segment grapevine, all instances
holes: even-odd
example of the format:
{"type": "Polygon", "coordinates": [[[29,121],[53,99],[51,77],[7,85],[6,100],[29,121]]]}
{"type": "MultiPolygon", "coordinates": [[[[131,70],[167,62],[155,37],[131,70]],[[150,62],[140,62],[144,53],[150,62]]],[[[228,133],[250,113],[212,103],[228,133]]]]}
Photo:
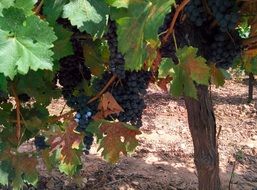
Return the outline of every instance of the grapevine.
{"type": "MultiPolygon", "coordinates": [[[[108,0],[98,1],[84,0],[46,1],[28,0],[27,2],[11,0],[0,2],[0,90],[0,185],[11,186],[15,189],[21,189],[25,183],[35,186],[38,180],[37,158],[41,157],[50,170],[58,166],[59,170],[68,175],[78,175],[81,168],[83,151],[86,156],[94,143],[98,144],[102,157],[109,162],[113,163],[117,162],[121,154],[127,155],[135,150],[142,125],[142,115],[146,106],[144,100],[150,82],[156,83],[166,91],[169,84],[171,95],[184,97],[188,110],[199,102],[202,111],[212,110],[206,95],[207,86],[212,82],[218,87],[224,83],[224,73],[238,60],[243,61],[248,73],[256,73],[256,16],[251,16],[256,2],[223,0],[206,0],[126,1],[108,0]],[[69,111],[60,114],[50,113],[48,108],[53,100],[64,98],[64,107],[68,107],[69,111]],[[247,39],[243,39],[240,29],[247,20],[252,28],[247,39]],[[34,153],[18,151],[20,147],[33,140],[35,149],[34,153]]],[[[210,112],[208,120],[212,122],[210,133],[215,133],[216,127],[214,114],[210,112]]],[[[217,151],[216,140],[210,139],[212,150],[217,151]]],[[[203,181],[199,173],[199,185],[203,181]]],[[[216,176],[218,186],[219,177],[216,176]]],[[[211,134],[207,138],[212,138],[211,134]]]]}

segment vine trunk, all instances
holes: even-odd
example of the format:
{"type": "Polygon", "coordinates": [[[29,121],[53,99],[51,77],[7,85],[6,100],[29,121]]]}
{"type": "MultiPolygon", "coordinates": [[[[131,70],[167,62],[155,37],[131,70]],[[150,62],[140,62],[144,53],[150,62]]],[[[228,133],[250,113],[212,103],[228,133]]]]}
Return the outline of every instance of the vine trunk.
{"type": "Polygon", "coordinates": [[[192,99],[194,98],[185,97],[185,101],[187,109],[189,126],[191,134],[193,140],[194,150],[194,160],[196,167],[198,176],[199,186],[199,190],[221,190],[221,185],[219,175],[219,157],[216,138],[216,125],[211,98],[210,98],[207,86],[198,85],[197,89],[198,95],[198,100],[192,99]]]}
{"type": "Polygon", "coordinates": [[[249,80],[248,87],[249,85],[248,92],[248,103],[250,103],[253,99],[253,88],[255,80],[253,73],[249,73],[249,80]]]}

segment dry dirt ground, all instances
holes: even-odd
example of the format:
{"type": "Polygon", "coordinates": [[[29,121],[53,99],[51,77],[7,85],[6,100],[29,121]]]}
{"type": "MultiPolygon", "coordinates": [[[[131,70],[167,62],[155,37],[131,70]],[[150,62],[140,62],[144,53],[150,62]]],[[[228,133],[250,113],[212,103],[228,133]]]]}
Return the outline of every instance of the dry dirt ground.
{"type": "MultiPolygon", "coordinates": [[[[144,112],[143,121],[142,134],[139,138],[140,144],[135,153],[130,157],[124,157],[115,165],[111,165],[102,160],[99,153],[96,152],[96,145],[94,145],[90,155],[83,157],[84,167],[80,176],[80,185],[74,183],[74,179],[71,180],[55,171],[49,174],[41,167],[41,180],[39,189],[78,189],[101,190],[143,190],[147,189],[156,190],[190,190],[197,189],[197,176],[193,160],[193,148],[187,121],[187,114],[183,99],[177,99],[173,98],[168,94],[159,90],[156,86],[150,85],[146,99],[147,108],[144,112]]],[[[229,182],[231,177],[231,189],[236,190],[251,190],[257,187],[257,86],[255,86],[253,103],[247,105],[247,84],[241,81],[229,80],[224,87],[217,89],[213,86],[211,90],[216,117],[217,125],[220,130],[220,134],[218,140],[220,156],[220,173],[223,189],[228,189],[229,182]],[[234,167],[234,173],[232,173],[234,167]]],[[[53,103],[49,110],[61,110],[63,105],[63,101],[59,101],[53,103]]]]}

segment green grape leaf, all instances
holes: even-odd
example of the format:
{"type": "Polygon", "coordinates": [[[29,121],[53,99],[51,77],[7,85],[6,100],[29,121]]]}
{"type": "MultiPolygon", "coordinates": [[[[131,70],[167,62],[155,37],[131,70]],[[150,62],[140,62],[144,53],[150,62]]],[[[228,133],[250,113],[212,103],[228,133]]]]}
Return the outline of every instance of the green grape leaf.
{"type": "Polygon", "coordinates": [[[85,31],[92,35],[93,36],[98,36],[96,37],[102,36],[106,27],[106,19],[109,12],[109,8],[105,2],[104,1],[86,0],[74,0],[76,1],[72,1],[64,6],[63,11],[63,18],[68,18],[73,26],[77,26],[81,31],[85,31]]]}
{"type": "Polygon", "coordinates": [[[33,14],[33,11],[32,11],[34,7],[35,3],[39,0],[15,0],[15,4],[14,5],[15,7],[23,9],[26,15],[30,15],[33,14]]]}
{"type": "Polygon", "coordinates": [[[34,41],[46,44],[47,45],[51,46],[51,45],[57,38],[55,35],[54,31],[49,27],[48,23],[40,19],[36,16],[35,15],[27,17],[26,21],[26,25],[30,27],[22,27],[18,33],[18,35],[29,37],[34,41]]]}
{"type": "Polygon", "coordinates": [[[1,0],[0,3],[0,16],[4,16],[2,14],[3,9],[11,7],[14,3],[14,0],[1,0]]]}
{"type": "Polygon", "coordinates": [[[41,156],[47,169],[49,170],[47,171],[50,171],[57,165],[59,160],[55,159],[59,157],[56,155],[60,152],[57,151],[53,153],[51,153],[50,154],[49,149],[45,149],[41,151],[41,156]]]}
{"type": "Polygon", "coordinates": [[[20,156],[19,157],[17,160],[15,160],[13,164],[16,170],[16,176],[13,183],[13,186],[20,187],[22,184],[23,186],[23,181],[26,181],[31,184],[36,185],[38,181],[38,173],[36,168],[37,164],[37,162],[36,158],[30,157],[32,158],[20,156]]]}
{"type": "Polygon", "coordinates": [[[181,65],[183,65],[184,68],[187,73],[188,74],[189,74],[192,79],[193,80],[199,84],[207,85],[209,84],[210,74],[210,69],[206,63],[206,61],[203,57],[197,56],[197,49],[192,47],[185,47],[183,48],[178,50],[176,54],[179,60],[181,65]]]}
{"type": "Polygon", "coordinates": [[[159,46],[158,29],[162,24],[165,16],[169,11],[171,5],[176,2],[173,0],[153,0],[148,2],[136,1],[131,1],[128,8],[129,13],[128,14],[133,16],[121,18],[117,20],[118,26],[118,34],[119,48],[121,52],[125,55],[126,65],[126,70],[140,70],[142,67],[145,61],[152,62],[155,57],[152,50],[159,46]]]}
{"type": "Polygon", "coordinates": [[[196,99],[197,99],[197,93],[196,88],[194,82],[198,84],[208,85],[209,84],[210,74],[210,69],[206,63],[206,61],[204,58],[197,56],[197,49],[192,47],[186,47],[188,46],[185,47],[177,50],[177,56],[179,60],[179,64],[174,66],[174,80],[172,81],[171,88],[171,92],[174,96],[178,96],[182,95],[192,97],[196,99]]]}
{"type": "Polygon", "coordinates": [[[20,111],[23,117],[23,119],[26,123],[25,128],[32,133],[36,133],[41,129],[46,129],[47,126],[45,120],[46,122],[49,117],[49,113],[48,110],[45,105],[43,105],[39,103],[34,103],[32,108],[28,109],[21,109],[20,111]]]}
{"type": "Polygon", "coordinates": [[[51,26],[53,26],[55,25],[55,21],[60,17],[63,11],[63,8],[66,3],[68,3],[68,0],[45,0],[44,3],[43,8],[43,12],[46,17],[47,21],[49,22],[51,26]]]}
{"type": "Polygon", "coordinates": [[[257,56],[255,57],[254,57],[250,59],[246,60],[248,59],[246,59],[243,65],[244,68],[247,73],[250,73],[257,74],[257,56]]]}
{"type": "Polygon", "coordinates": [[[83,52],[84,56],[86,59],[85,64],[89,67],[92,74],[96,76],[101,76],[103,73],[105,68],[104,65],[108,63],[109,59],[109,52],[106,44],[103,44],[100,40],[96,40],[88,39],[83,45],[83,52]]]}
{"type": "Polygon", "coordinates": [[[7,163],[5,162],[7,161],[3,161],[1,162],[0,163],[0,184],[4,185],[8,185],[8,178],[11,168],[9,164],[7,163]]]}
{"type": "Polygon", "coordinates": [[[70,40],[73,33],[59,25],[56,25],[54,29],[56,36],[57,34],[58,41],[57,39],[54,43],[54,49],[53,47],[54,54],[54,58],[55,60],[59,60],[64,57],[73,54],[73,48],[71,43],[70,40]]]}
{"type": "Polygon", "coordinates": [[[8,8],[10,9],[4,9],[2,13],[4,14],[2,15],[4,16],[0,17],[0,29],[2,30],[9,31],[15,33],[17,33],[22,27],[23,23],[26,19],[24,12],[22,9],[20,9],[13,7],[8,8]]]}
{"type": "Polygon", "coordinates": [[[21,189],[21,188],[23,184],[23,180],[29,182],[29,183],[34,185],[37,183],[38,179],[38,173],[36,168],[37,164],[37,160],[35,157],[31,157],[29,154],[16,152],[15,154],[11,153],[11,150],[7,149],[0,155],[0,160],[6,162],[4,163],[10,167],[4,169],[8,169],[9,176],[11,173],[13,177],[12,183],[13,189],[21,189]]]}
{"type": "Polygon", "coordinates": [[[3,11],[4,17],[0,17],[0,50],[1,48],[0,57],[1,61],[0,66],[0,72],[4,74],[4,75],[13,79],[17,73],[23,74],[27,74],[30,69],[37,71],[38,69],[47,70],[52,70],[53,63],[52,62],[52,57],[53,53],[51,49],[56,38],[53,31],[47,24],[39,18],[35,16],[30,16],[26,18],[22,10],[12,7],[3,11]]]}
{"type": "Polygon", "coordinates": [[[257,55],[256,57],[252,59],[251,64],[251,72],[256,75],[257,75],[257,55]]]}
{"type": "Polygon", "coordinates": [[[249,73],[257,74],[257,51],[256,49],[253,49],[245,51],[238,64],[242,64],[243,67],[246,72],[249,73]],[[240,61],[243,60],[243,63],[240,61]]]}
{"type": "Polygon", "coordinates": [[[0,91],[7,92],[7,82],[6,77],[2,74],[0,72],[0,91]]]}
{"type": "Polygon", "coordinates": [[[100,143],[98,150],[98,151],[102,149],[103,149],[101,154],[104,158],[106,160],[111,163],[115,163],[119,160],[120,154],[121,152],[125,155],[134,151],[138,144],[138,140],[136,138],[137,134],[138,135],[142,133],[136,128],[120,122],[118,122],[114,123],[103,120],[102,121],[89,125],[88,129],[87,130],[95,134],[96,134],[97,138],[100,143]]]}
{"type": "Polygon", "coordinates": [[[174,74],[173,76],[174,78],[171,83],[171,87],[170,90],[172,94],[173,95],[177,97],[182,95],[183,94],[184,86],[182,82],[183,80],[184,82],[184,73],[182,69],[177,65],[176,65],[172,68],[174,68],[174,74]]]}
{"type": "Polygon", "coordinates": [[[13,107],[11,103],[3,103],[5,104],[0,104],[0,124],[5,126],[9,126],[9,122],[8,119],[11,118],[12,110],[13,108],[11,107],[13,107]]]}
{"type": "Polygon", "coordinates": [[[66,163],[62,162],[59,164],[59,168],[60,172],[62,172],[67,175],[72,176],[76,175],[74,174],[78,174],[78,173],[81,168],[80,169],[80,164],[81,164],[78,158],[77,159],[75,164],[74,160],[72,164],[70,163],[66,163]]]}
{"type": "Polygon", "coordinates": [[[172,77],[174,75],[174,71],[173,67],[174,65],[173,61],[169,58],[163,58],[159,67],[158,73],[158,77],[161,78],[172,77]]]}
{"type": "Polygon", "coordinates": [[[118,8],[128,8],[129,2],[128,0],[105,0],[106,2],[107,3],[112,6],[118,8]]]}
{"type": "Polygon", "coordinates": [[[20,94],[24,93],[29,95],[30,97],[34,97],[38,103],[41,103],[45,105],[48,106],[53,98],[58,98],[62,95],[61,94],[59,90],[53,88],[53,86],[52,81],[54,77],[54,73],[53,73],[46,71],[41,71],[41,70],[36,72],[31,70],[28,74],[24,76],[20,76],[18,81],[17,84],[17,92],[20,94]],[[28,81],[34,81],[29,83],[28,82],[28,81]]]}
{"type": "Polygon", "coordinates": [[[197,96],[197,91],[194,83],[192,79],[187,75],[185,76],[184,77],[184,95],[190,97],[197,99],[198,99],[197,96]]]}

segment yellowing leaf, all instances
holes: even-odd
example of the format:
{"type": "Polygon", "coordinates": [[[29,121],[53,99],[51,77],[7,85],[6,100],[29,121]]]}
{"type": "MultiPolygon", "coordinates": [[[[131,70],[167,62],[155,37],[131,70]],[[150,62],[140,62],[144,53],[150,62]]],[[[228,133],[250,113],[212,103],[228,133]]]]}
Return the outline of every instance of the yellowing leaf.
{"type": "Polygon", "coordinates": [[[103,148],[102,154],[106,160],[112,163],[116,163],[119,159],[120,153],[122,153],[127,156],[127,152],[130,152],[135,149],[138,144],[138,142],[135,136],[141,134],[140,131],[134,129],[134,130],[131,129],[126,127],[125,124],[118,122],[120,123],[113,123],[105,124],[100,127],[100,131],[104,134],[106,135],[103,139],[100,145],[99,150],[103,148]]]}
{"type": "Polygon", "coordinates": [[[177,53],[176,53],[179,60],[179,64],[173,66],[174,72],[174,79],[172,82],[171,87],[171,91],[174,96],[178,96],[182,95],[192,97],[196,99],[197,99],[197,94],[196,90],[195,83],[198,84],[208,85],[209,84],[210,74],[210,69],[206,63],[205,59],[199,56],[197,56],[197,49],[192,47],[187,47],[186,45],[186,47],[179,49],[178,49],[177,53]]]}
{"type": "Polygon", "coordinates": [[[210,65],[211,71],[211,79],[212,83],[216,85],[216,87],[223,86],[225,82],[225,78],[223,74],[220,69],[219,69],[214,65],[216,64],[212,64],[210,65]]]}
{"type": "Polygon", "coordinates": [[[167,84],[169,84],[172,79],[171,77],[165,77],[167,78],[163,78],[158,81],[157,84],[161,89],[167,92],[168,91],[167,84]]]}
{"type": "Polygon", "coordinates": [[[132,126],[125,124],[126,123],[116,122],[116,123],[104,120],[98,120],[100,121],[91,122],[87,129],[87,131],[92,133],[96,135],[98,140],[99,146],[98,151],[102,149],[102,153],[101,153],[105,160],[106,160],[111,163],[116,163],[119,159],[121,153],[122,153],[127,156],[127,153],[132,153],[137,146],[138,144],[138,140],[137,142],[136,135],[138,135],[142,133],[136,128],[132,126]]]}
{"type": "Polygon", "coordinates": [[[117,102],[114,98],[111,93],[107,92],[108,93],[103,94],[99,104],[98,107],[99,112],[93,117],[95,121],[96,120],[103,119],[112,114],[119,114],[119,113],[124,111],[120,105],[117,102]]]}
{"type": "Polygon", "coordinates": [[[63,162],[68,164],[73,162],[73,161],[78,159],[78,157],[77,153],[75,149],[78,149],[80,144],[82,141],[82,135],[74,131],[77,126],[77,123],[74,121],[69,121],[69,123],[67,127],[66,128],[65,132],[59,131],[55,133],[52,137],[50,137],[49,141],[51,148],[51,152],[56,151],[54,150],[60,149],[61,151],[61,156],[60,160],[63,162]]]}
{"type": "Polygon", "coordinates": [[[181,49],[180,48],[177,52],[177,55],[180,61],[181,66],[185,69],[186,73],[196,82],[199,84],[207,85],[209,84],[210,72],[209,74],[210,69],[206,63],[206,61],[203,57],[197,56],[197,49],[192,47],[185,47],[181,49]]]}

